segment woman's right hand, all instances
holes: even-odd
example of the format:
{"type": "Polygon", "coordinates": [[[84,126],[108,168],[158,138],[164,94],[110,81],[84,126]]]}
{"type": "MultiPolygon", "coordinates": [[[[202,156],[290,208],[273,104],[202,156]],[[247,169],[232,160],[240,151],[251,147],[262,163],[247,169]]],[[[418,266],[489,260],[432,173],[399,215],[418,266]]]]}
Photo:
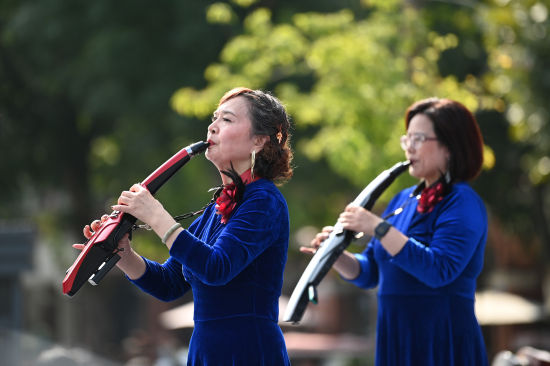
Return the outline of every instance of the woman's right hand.
{"type": "Polygon", "coordinates": [[[327,239],[334,228],[333,226],[326,226],[324,227],[323,227],[322,231],[318,233],[310,243],[310,247],[303,247],[305,246],[300,247],[300,251],[303,253],[314,255],[318,249],[322,244],[322,242],[326,240],[327,239]]]}
{"type": "MultiPolygon", "coordinates": [[[[359,263],[355,256],[346,250],[343,251],[343,252],[333,264],[333,268],[345,278],[350,279],[356,278],[359,275],[360,271],[359,263]]],[[[334,230],[334,226],[325,226],[314,238],[310,243],[310,247],[300,247],[300,252],[314,255],[325,240],[329,237],[330,233],[334,230]]]]}

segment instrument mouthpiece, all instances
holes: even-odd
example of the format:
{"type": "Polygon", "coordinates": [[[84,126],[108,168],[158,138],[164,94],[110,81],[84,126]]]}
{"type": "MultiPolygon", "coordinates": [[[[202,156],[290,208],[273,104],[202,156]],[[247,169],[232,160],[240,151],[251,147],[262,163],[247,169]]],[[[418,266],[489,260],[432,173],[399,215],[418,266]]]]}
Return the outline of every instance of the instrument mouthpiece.
{"type": "Polygon", "coordinates": [[[190,155],[195,155],[203,152],[207,149],[210,144],[209,142],[201,141],[199,141],[187,147],[188,151],[190,155]]]}

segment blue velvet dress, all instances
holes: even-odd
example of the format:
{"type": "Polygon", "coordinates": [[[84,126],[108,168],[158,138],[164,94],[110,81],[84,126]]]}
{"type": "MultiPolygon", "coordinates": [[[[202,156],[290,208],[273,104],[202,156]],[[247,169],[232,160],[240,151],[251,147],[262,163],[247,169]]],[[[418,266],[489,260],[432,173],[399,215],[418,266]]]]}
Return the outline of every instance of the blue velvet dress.
{"type": "Polygon", "coordinates": [[[376,365],[414,366],[446,366],[489,365],[481,331],[474,312],[476,280],[483,266],[485,245],[487,234],[487,215],[482,199],[465,183],[453,184],[452,191],[429,213],[421,214],[416,212],[417,200],[410,196],[414,188],[405,189],[393,199],[386,210],[386,215],[403,206],[403,212],[387,219],[390,223],[410,238],[401,251],[393,257],[384,249],[378,240],[373,239],[363,253],[357,255],[361,268],[361,274],[351,282],[362,288],[378,287],[378,299],[376,365]]]}
{"type": "Polygon", "coordinates": [[[278,324],[278,299],[281,293],[284,266],[286,262],[289,238],[289,219],[286,201],[274,184],[267,180],[261,179],[247,185],[242,201],[235,209],[227,224],[222,224],[213,204],[209,205],[203,214],[178,236],[170,250],[170,257],[163,265],[146,259],[147,269],[143,276],[133,282],[144,291],[164,301],[176,299],[192,288],[194,300],[194,319],[195,325],[189,347],[188,365],[214,366],[235,365],[290,365],[283,336],[278,324]]]}

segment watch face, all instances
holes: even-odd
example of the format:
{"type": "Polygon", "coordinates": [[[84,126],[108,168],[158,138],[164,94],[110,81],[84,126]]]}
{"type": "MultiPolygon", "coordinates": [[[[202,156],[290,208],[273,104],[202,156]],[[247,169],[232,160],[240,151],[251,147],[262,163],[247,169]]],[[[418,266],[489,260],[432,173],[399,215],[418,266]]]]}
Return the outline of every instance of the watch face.
{"type": "Polygon", "coordinates": [[[377,239],[381,239],[388,231],[391,226],[392,225],[385,221],[383,221],[375,227],[375,236],[377,239]]]}

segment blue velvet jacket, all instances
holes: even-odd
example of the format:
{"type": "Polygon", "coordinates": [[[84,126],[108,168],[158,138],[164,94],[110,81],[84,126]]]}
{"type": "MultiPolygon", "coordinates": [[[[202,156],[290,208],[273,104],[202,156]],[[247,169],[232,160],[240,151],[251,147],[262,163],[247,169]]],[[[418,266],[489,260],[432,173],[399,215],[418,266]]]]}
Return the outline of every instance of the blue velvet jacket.
{"type": "MultiPolygon", "coordinates": [[[[417,202],[407,203],[402,213],[387,220],[409,238],[402,250],[392,258],[376,239],[372,240],[365,252],[356,255],[361,265],[361,275],[352,282],[360,287],[367,288],[379,286],[379,294],[417,294],[451,293],[473,299],[476,286],[476,279],[483,267],[483,256],[487,234],[487,216],[484,204],[477,194],[465,183],[458,183],[453,185],[452,191],[430,213],[420,214],[416,212],[417,202]]],[[[412,187],[401,192],[390,202],[383,216],[394,211],[408,201],[414,188],[412,187]]]]}
{"type": "Polygon", "coordinates": [[[364,288],[378,287],[376,365],[385,366],[439,366],[488,365],[483,336],[475,315],[474,308],[476,281],[484,263],[484,251],[487,234],[487,214],[482,200],[465,182],[452,185],[452,190],[434,208],[432,212],[421,214],[416,211],[417,201],[411,194],[414,188],[405,189],[391,201],[383,216],[403,207],[402,213],[388,218],[389,222],[409,238],[402,250],[393,257],[386,251],[378,240],[373,238],[364,252],[356,255],[361,267],[360,275],[350,282],[364,288]]]}
{"type": "Polygon", "coordinates": [[[284,365],[289,363],[281,331],[277,325],[278,317],[278,299],[281,293],[289,239],[289,219],[286,201],[274,184],[267,180],[261,179],[247,185],[242,200],[235,208],[227,224],[222,224],[213,204],[209,205],[201,216],[179,234],[170,250],[170,256],[163,265],[145,258],[147,268],[142,277],[132,282],[144,291],[164,301],[175,300],[191,288],[193,293],[195,327],[189,351],[189,364],[212,365],[238,364],[247,365],[284,365]]]}

